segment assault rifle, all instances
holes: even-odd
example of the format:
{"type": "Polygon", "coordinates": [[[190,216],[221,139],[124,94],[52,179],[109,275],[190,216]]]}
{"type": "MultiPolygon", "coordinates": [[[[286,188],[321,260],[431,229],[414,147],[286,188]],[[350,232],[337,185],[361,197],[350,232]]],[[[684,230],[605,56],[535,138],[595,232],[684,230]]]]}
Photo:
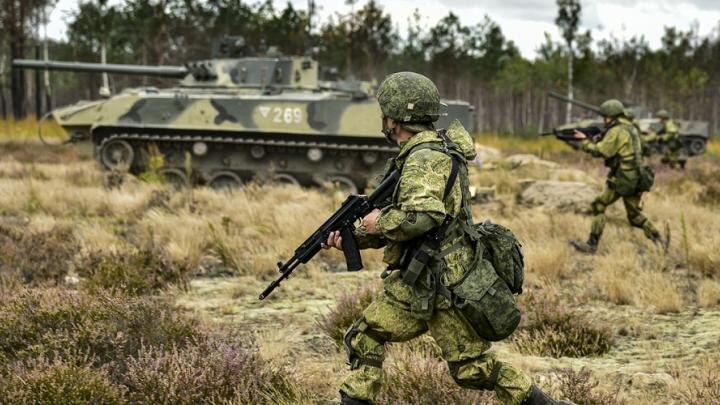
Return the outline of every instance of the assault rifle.
{"type": "Polygon", "coordinates": [[[554,135],[557,139],[562,140],[566,142],[580,142],[580,139],[575,138],[575,132],[576,130],[584,133],[588,138],[594,142],[598,141],[602,137],[604,133],[604,129],[596,126],[592,126],[588,127],[569,128],[559,129],[554,129],[550,131],[542,132],[539,135],[544,136],[554,135]]]}
{"type": "Polygon", "coordinates": [[[355,223],[373,210],[388,205],[400,177],[399,171],[395,170],[380,183],[373,193],[368,196],[364,195],[351,194],[336,212],[296,249],[292,257],[285,262],[277,262],[278,268],[281,275],[275,280],[260,294],[259,299],[263,300],[272,293],[274,289],[278,287],[283,280],[287,279],[298,266],[311,260],[321,249],[321,244],[326,242],[330,233],[339,230],[342,238],[342,249],[346,262],[348,271],[356,271],[363,268],[362,260],[358,244],[354,237],[355,223]]]}

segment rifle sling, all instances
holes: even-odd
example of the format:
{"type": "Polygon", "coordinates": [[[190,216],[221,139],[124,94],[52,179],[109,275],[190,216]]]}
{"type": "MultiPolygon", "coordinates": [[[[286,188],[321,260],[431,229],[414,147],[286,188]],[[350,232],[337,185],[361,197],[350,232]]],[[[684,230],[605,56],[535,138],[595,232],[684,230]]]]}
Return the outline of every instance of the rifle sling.
{"type": "MultiPolygon", "coordinates": [[[[413,254],[403,273],[402,278],[405,283],[410,286],[414,286],[425,268],[426,268],[431,258],[435,256],[440,247],[440,244],[444,238],[445,233],[455,218],[451,214],[446,214],[445,218],[441,224],[426,234],[419,246],[413,254]]],[[[450,148],[456,150],[457,146],[447,136],[444,131],[438,131],[439,135],[442,137],[444,145],[444,152],[448,154],[451,158],[451,171],[444,189],[442,200],[445,201],[449,195],[457,179],[459,172],[459,166],[458,157],[451,153],[448,153],[450,148]]]]}

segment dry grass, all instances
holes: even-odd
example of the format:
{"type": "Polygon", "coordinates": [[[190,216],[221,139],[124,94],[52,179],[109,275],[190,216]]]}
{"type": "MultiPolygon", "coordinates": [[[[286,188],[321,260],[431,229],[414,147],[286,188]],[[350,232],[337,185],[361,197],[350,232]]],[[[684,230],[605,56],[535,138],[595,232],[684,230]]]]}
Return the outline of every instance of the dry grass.
{"type": "Polygon", "coordinates": [[[684,303],[682,296],[675,282],[666,274],[656,269],[644,267],[633,245],[629,243],[621,243],[610,252],[594,259],[595,269],[593,279],[600,291],[601,297],[605,298],[618,305],[634,305],[642,307],[652,307],[656,313],[665,313],[678,312],[682,307],[684,303]]]}
{"type": "Polygon", "coordinates": [[[700,284],[697,291],[698,299],[698,303],[701,307],[710,308],[720,305],[720,283],[710,279],[704,279],[700,284]]]}
{"type": "Polygon", "coordinates": [[[674,387],[674,393],[673,397],[677,399],[681,402],[693,405],[712,404],[716,404],[720,395],[720,357],[715,353],[702,360],[690,370],[684,370],[676,375],[677,381],[674,387]]]}
{"type": "Polygon", "coordinates": [[[463,389],[456,384],[450,376],[447,364],[442,360],[437,358],[434,353],[416,349],[407,345],[398,345],[390,348],[384,367],[385,373],[383,391],[378,399],[379,403],[404,404],[493,404],[497,403],[494,392],[463,389]]]}
{"type": "Polygon", "coordinates": [[[588,369],[584,369],[577,371],[570,368],[560,370],[559,377],[559,387],[563,397],[577,404],[588,405],[606,405],[623,404],[624,402],[619,399],[619,387],[613,392],[602,392],[597,389],[599,382],[588,369]]]}
{"type": "Polygon", "coordinates": [[[720,140],[716,137],[710,139],[707,145],[707,154],[715,158],[720,158],[720,140]]]}
{"type": "Polygon", "coordinates": [[[614,342],[613,332],[607,326],[599,324],[581,312],[573,308],[571,303],[560,299],[554,293],[546,292],[525,292],[521,297],[521,306],[523,310],[523,319],[519,328],[512,336],[512,343],[514,348],[523,353],[534,355],[556,357],[582,357],[602,355],[609,351],[614,342]]]}
{"type": "MultiPolygon", "coordinates": [[[[275,331],[280,347],[260,347],[299,377],[310,400],[336,398],[336,385],[342,379],[345,359],[313,322],[335,305],[341,291],[354,291],[347,284],[370,279],[336,277],[329,272],[345,269],[341,253],[324,251],[297,275],[308,278],[285,285],[286,295],[278,294],[260,305],[255,298],[257,288],[276,273],[275,261],[289,257],[300,242],[338,206],[344,196],[297,188],[249,186],[231,193],[217,193],[204,187],[178,193],[162,185],[126,178],[121,186],[110,189],[94,163],[76,156],[69,148],[50,149],[29,143],[0,144],[0,223],[26,227],[28,235],[50,235],[54,229],[68,229],[67,238],[45,238],[60,252],[72,252],[64,269],[80,277],[80,294],[103,289],[124,278],[132,293],[158,293],[153,265],[132,265],[94,272],[83,258],[94,257],[125,264],[120,258],[144,251],[169,274],[181,270],[188,276],[237,275],[228,302],[217,303],[210,296],[197,311],[211,318],[239,322],[244,329],[275,331]]],[[[678,330],[697,306],[705,308],[698,316],[714,314],[720,304],[719,270],[720,220],[716,196],[717,160],[694,159],[684,177],[674,172],[658,170],[657,188],[645,198],[645,212],[661,229],[666,220],[674,237],[669,254],[663,255],[636,229],[629,227],[620,203],[608,209],[608,224],[597,256],[579,255],[568,248],[567,239],[587,236],[591,219],[580,214],[523,208],[514,202],[520,178],[583,180],[582,170],[594,178],[603,173],[599,161],[572,164],[571,168],[520,167],[515,169],[499,166],[493,171],[473,173],[473,184],[497,186],[496,202],[472,207],[477,220],[488,218],[513,230],[525,247],[528,292],[538,285],[552,286],[565,308],[539,316],[541,305],[526,306],[525,319],[537,319],[535,332],[521,331],[524,350],[514,344],[498,344],[498,351],[516,363],[530,364],[528,371],[543,373],[573,365],[614,377],[620,368],[639,369],[650,373],[664,369],[660,357],[699,358],[695,351],[665,353],[660,341],[671,345],[675,335],[660,336],[638,345],[631,337],[617,336],[611,352],[602,331],[619,320],[643,329],[659,317],[678,330]],[[602,357],[552,358],[559,355],[590,356],[605,352],[602,357]]],[[[457,403],[484,402],[488,397],[455,387],[444,364],[422,343],[393,348],[388,359],[388,382],[394,385],[382,394],[387,402],[406,403],[425,398],[439,392],[457,403]]],[[[183,376],[145,371],[143,383],[149,386],[160,380],[181,382],[194,377],[200,357],[221,358],[200,349],[172,352],[169,347],[148,352],[143,364],[161,364],[166,371],[181,363],[190,365],[183,376]]],[[[563,144],[550,138],[524,142],[519,138],[481,137],[480,142],[516,152],[541,152],[544,158],[583,161],[563,144]]],[[[707,370],[689,373],[676,400],[686,403],[708,403],[713,394],[713,374],[707,370]]],[[[36,381],[52,381],[55,375],[74,375],[100,387],[103,377],[85,371],[83,363],[38,369],[36,381]]],[[[23,282],[6,270],[9,256],[0,254],[0,302],[5,302],[23,282]]],[[[653,394],[623,385],[621,393],[633,398],[669,397],[672,389],[662,388],[653,394]]],[[[367,268],[378,269],[381,251],[363,252],[367,268]]],[[[335,322],[335,337],[348,321],[335,322]]],[[[207,278],[207,284],[224,282],[207,278]]],[[[169,399],[183,390],[167,393],[169,399]]],[[[28,267],[31,274],[41,268],[28,267]]],[[[21,253],[32,249],[24,244],[21,253]]]]}
{"type": "Polygon", "coordinates": [[[378,287],[368,287],[353,293],[343,293],[337,300],[337,305],[326,315],[322,316],[318,322],[319,328],[327,335],[334,340],[339,347],[342,347],[342,340],[345,333],[352,324],[361,316],[363,311],[371,302],[378,291],[378,287]]]}
{"type": "MultiPolygon", "coordinates": [[[[229,193],[219,193],[203,188],[185,192],[174,192],[163,185],[144,183],[128,177],[119,188],[107,189],[102,177],[91,162],[82,162],[72,165],[22,163],[15,160],[0,163],[0,214],[13,217],[29,217],[35,220],[68,222],[84,254],[101,250],[120,252],[152,246],[160,247],[163,257],[175,266],[199,272],[220,272],[266,278],[276,275],[276,261],[289,257],[298,245],[339,205],[341,196],[329,196],[313,191],[290,187],[261,187],[254,185],[229,193]],[[217,262],[225,269],[218,269],[217,262]]],[[[308,265],[311,271],[344,268],[342,256],[336,252],[321,252],[318,259],[308,265]]],[[[380,252],[367,252],[365,260],[369,263],[379,260],[380,252]]]]}
{"type": "MultiPolygon", "coordinates": [[[[32,116],[28,116],[27,118],[19,120],[9,119],[0,119],[0,139],[7,141],[38,140],[38,120],[32,116]]],[[[67,137],[66,133],[54,120],[46,120],[43,124],[42,132],[44,137],[52,139],[63,139],[67,137]]]]}
{"type": "Polygon", "coordinates": [[[522,136],[510,135],[488,134],[480,134],[474,138],[477,143],[511,153],[528,153],[537,155],[542,158],[546,157],[550,154],[554,154],[572,151],[571,147],[551,136],[544,137],[538,136],[522,136]]]}
{"type": "Polygon", "coordinates": [[[560,240],[550,240],[544,243],[535,241],[526,243],[524,247],[528,253],[533,253],[526,256],[526,271],[530,274],[539,277],[548,281],[556,281],[567,276],[571,271],[572,267],[571,252],[567,242],[560,240]]]}

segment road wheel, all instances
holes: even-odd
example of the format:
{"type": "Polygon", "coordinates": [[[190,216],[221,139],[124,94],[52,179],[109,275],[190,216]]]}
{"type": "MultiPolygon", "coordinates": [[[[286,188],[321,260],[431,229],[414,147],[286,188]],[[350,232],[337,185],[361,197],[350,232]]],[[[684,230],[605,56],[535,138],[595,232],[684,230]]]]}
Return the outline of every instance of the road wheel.
{"type": "Polygon", "coordinates": [[[179,169],[171,168],[167,168],[160,171],[167,184],[171,185],[174,189],[180,189],[189,186],[189,180],[185,172],[179,169]]]}
{"type": "Polygon", "coordinates": [[[232,172],[228,171],[221,171],[213,174],[207,184],[212,188],[218,191],[225,191],[235,189],[241,187],[243,183],[240,177],[236,174],[232,172]]]}
{"type": "Polygon", "coordinates": [[[113,171],[128,172],[133,162],[135,154],[133,148],[130,143],[124,140],[112,140],[102,144],[100,154],[101,163],[109,170],[113,171]]]}

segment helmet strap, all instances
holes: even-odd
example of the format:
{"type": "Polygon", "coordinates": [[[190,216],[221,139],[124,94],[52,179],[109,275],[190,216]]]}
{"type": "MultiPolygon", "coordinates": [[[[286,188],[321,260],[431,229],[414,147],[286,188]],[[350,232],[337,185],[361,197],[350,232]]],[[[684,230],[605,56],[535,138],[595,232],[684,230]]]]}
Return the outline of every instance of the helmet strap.
{"type": "Polygon", "coordinates": [[[388,121],[388,117],[383,115],[382,120],[382,132],[390,143],[394,144],[395,143],[391,137],[395,132],[396,127],[397,129],[397,124],[393,127],[389,127],[387,123],[388,121]]]}

